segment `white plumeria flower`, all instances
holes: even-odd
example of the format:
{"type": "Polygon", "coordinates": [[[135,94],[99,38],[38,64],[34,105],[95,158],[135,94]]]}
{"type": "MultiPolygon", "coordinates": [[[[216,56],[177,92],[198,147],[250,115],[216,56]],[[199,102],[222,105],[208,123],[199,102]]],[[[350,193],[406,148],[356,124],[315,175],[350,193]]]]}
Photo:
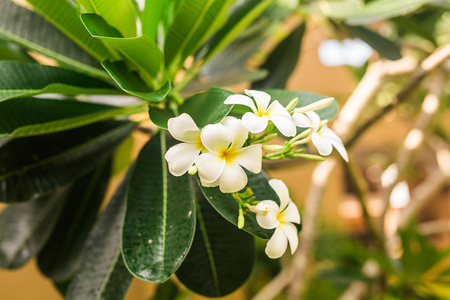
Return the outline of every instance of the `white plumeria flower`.
{"type": "MultiPolygon", "coordinates": [[[[331,154],[333,147],[338,151],[345,161],[346,160],[348,163],[348,155],[346,150],[341,139],[330,129],[325,125],[320,128],[321,122],[320,118],[318,114],[312,111],[309,111],[304,114],[309,120],[308,121],[312,126],[300,126],[303,127],[312,127],[311,140],[315,146],[320,154],[324,156],[331,154]]],[[[305,120],[305,125],[309,124],[305,120]]]]}
{"type": "Polygon", "coordinates": [[[298,234],[296,226],[291,223],[295,223],[300,224],[300,215],[294,202],[290,199],[288,190],[283,181],[276,179],[272,179],[268,182],[277,194],[280,200],[280,207],[274,200],[266,200],[262,201],[255,206],[254,210],[257,214],[256,218],[257,222],[262,228],[269,229],[275,228],[275,232],[269,240],[266,246],[265,252],[269,258],[278,258],[283,255],[287,247],[288,241],[290,246],[291,254],[292,254],[296,251],[298,244],[298,234]]]}
{"type": "Polygon", "coordinates": [[[245,113],[242,118],[243,126],[248,129],[252,133],[259,133],[265,130],[268,125],[268,121],[272,121],[279,131],[285,136],[290,137],[296,135],[296,127],[289,112],[276,100],[269,105],[271,98],[271,96],[265,92],[253,90],[245,90],[245,92],[248,96],[238,94],[229,96],[224,103],[227,104],[235,104],[244,105],[250,107],[253,113],[249,112],[245,113]],[[253,97],[256,103],[256,107],[254,101],[249,97],[253,97]]]}
{"type": "Polygon", "coordinates": [[[201,140],[201,132],[190,115],[184,113],[179,116],[168,120],[168,131],[175,139],[183,142],[169,148],[165,155],[165,158],[168,163],[170,173],[176,176],[180,176],[187,172],[193,165],[195,160],[199,155],[203,148],[201,140]]]}
{"type": "Polygon", "coordinates": [[[201,181],[203,186],[211,187],[218,186],[223,193],[230,193],[239,191],[247,185],[247,176],[242,167],[254,173],[258,173],[261,171],[262,159],[262,148],[260,144],[243,147],[244,144],[248,137],[248,130],[243,126],[241,121],[233,117],[228,117],[218,124],[210,124],[204,127],[201,133],[201,140],[208,153],[201,154],[195,161],[201,181]]]}

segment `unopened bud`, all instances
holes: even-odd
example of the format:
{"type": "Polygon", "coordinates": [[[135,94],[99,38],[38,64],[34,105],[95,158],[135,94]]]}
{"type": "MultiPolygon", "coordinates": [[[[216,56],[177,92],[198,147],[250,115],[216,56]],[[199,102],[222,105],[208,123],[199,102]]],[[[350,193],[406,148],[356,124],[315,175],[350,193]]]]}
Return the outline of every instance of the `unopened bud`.
{"type": "Polygon", "coordinates": [[[276,152],[280,151],[284,149],[284,146],[278,145],[262,145],[262,149],[266,151],[275,152],[276,152]]]}
{"type": "Polygon", "coordinates": [[[286,107],[286,110],[289,112],[295,108],[298,103],[298,98],[293,99],[286,107]]]}
{"type": "Polygon", "coordinates": [[[269,213],[269,207],[265,205],[256,204],[258,205],[254,206],[251,206],[249,207],[250,211],[256,214],[262,215],[265,216],[269,213]]]}
{"type": "Polygon", "coordinates": [[[325,98],[315,102],[303,107],[297,108],[293,111],[296,113],[305,113],[305,112],[317,110],[325,107],[332,103],[334,100],[333,96],[329,98],[325,98]]]}
{"type": "Polygon", "coordinates": [[[188,174],[193,175],[195,175],[197,173],[198,169],[196,166],[197,165],[192,165],[188,170],[188,174]]]}

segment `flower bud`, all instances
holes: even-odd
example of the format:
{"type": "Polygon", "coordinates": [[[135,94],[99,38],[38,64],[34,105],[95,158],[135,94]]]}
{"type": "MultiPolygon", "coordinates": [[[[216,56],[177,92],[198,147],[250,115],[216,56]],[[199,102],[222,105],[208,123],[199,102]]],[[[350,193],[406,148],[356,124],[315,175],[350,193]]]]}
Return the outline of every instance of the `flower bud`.
{"type": "Polygon", "coordinates": [[[298,98],[293,99],[286,107],[286,110],[289,112],[294,109],[297,104],[298,104],[298,98]]]}
{"type": "Polygon", "coordinates": [[[188,174],[193,175],[195,175],[196,174],[198,170],[196,166],[197,165],[192,165],[188,170],[188,174]]]}
{"type": "Polygon", "coordinates": [[[262,145],[262,149],[266,151],[275,152],[276,152],[280,151],[284,149],[284,146],[278,145],[262,145]]]}
{"type": "Polygon", "coordinates": [[[296,113],[305,113],[305,112],[317,110],[325,107],[332,103],[334,100],[333,96],[329,98],[325,98],[318,101],[312,103],[308,105],[303,107],[297,108],[293,111],[296,113]]]}

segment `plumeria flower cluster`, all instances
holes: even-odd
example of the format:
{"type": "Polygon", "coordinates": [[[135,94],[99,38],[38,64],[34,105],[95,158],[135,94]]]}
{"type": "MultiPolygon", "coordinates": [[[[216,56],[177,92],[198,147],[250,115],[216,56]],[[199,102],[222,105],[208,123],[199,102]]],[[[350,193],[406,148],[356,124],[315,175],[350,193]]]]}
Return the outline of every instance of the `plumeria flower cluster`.
{"type": "Polygon", "coordinates": [[[239,193],[247,184],[247,176],[244,169],[257,174],[261,171],[263,158],[273,160],[301,157],[308,159],[324,160],[321,156],[303,153],[306,149],[296,147],[311,142],[317,149],[320,155],[329,155],[334,147],[347,162],[348,156],[341,140],[326,124],[315,111],[330,104],[334,98],[326,98],[297,109],[298,99],[294,99],[285,108],[278,100],[271,101],[271,96],[263,91],[245,90],[245,95],[235,94],[224,100],[224,104],[248,106],[252,111],[244,114],[241,119],[229,116],[225,117],[220,123],[207,125],[200,130],[190,115],[184,113],[168,120],[168,131],[179,143],[169,149],[165,155],[171,175],[180,176],[187,172],[192,175],[198,173],[202,185],[206,187],[218,187],[222,193],[232,193],[239,205],[238,228],[244,228],[244,213],[255,213],[257,222],[263,228],[276,230],[266,246],[266,254],[272,258],[280,257],[285,251],[289,242],[292,254],[296,249],[298,244],[297,229],[294,223],[300,224],[300,217],[297,208],[290,198],[286,185],[280,180],[273,179],[268,182],[280,198],[280,206],[273,200],[256,201],[251,190],[239,193]],[[277,136],[275,128],[285,137],[292,138],[281,145],[262,145],[277,136]],[[306,128],[297,135],[297,127],[306,128]]]}

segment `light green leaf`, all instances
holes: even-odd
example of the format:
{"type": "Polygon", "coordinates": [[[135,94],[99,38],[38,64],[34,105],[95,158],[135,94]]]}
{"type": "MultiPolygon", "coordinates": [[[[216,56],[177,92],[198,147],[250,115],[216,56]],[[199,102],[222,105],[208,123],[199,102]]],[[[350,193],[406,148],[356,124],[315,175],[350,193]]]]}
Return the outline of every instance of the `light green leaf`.
{"type": "Polygon", "coordinates": [[[276,0],[251,0],[245,2],[241,5],[231,14],[226,23],[213,37],[209,46],[208,52],[205,57],[205,62],[213,57],[234,39],[250,24],[268,8],[276,0]]]}
{"type": "Polygon", "coordinates": [[[157,36],[158,26],[161,20],[162,16],[167,7],[170,1],[166,0],[145,0],[145,6],[143,10],[141,15],[142,29],[142,34],[150,39],[155,42],[157,41],[157,36]]]}
{"type": "Polygon", "coordinates": [[[62,282],[71,278],[78,268],[81,258],[81,251],[85,243],[89,233],[96,220],[99,209],[104,197],[111,172],[111,162],[108,160],[102,163],[94,170],[74,183],[70,189],[66,202],[54,231],[46,244],[40,252],[37,258],[39,268],[44,275],[57,282],[62,282]]]}
{"type": "Polygon", "coordinates": [[[43,65],[9,61],[0,61],[0,102],[4,100],[19,97],[28,96],[46,93],[59,93],[68,95],[87,94],[121,94],[120,90],[115,89],[115,87],[101,80],[67,69],[43,65]]]}
{"type": "Polygon", "coordinates": [[[135,146],[133,136],[131,135],[126,138],[124,142],[119,145],[113,155],[113,158],[112,175],[116,175],[118,174],[130,166],[133,160],[132,157],[133,150],[135,146]]]}
{"type": "Polygon", "coordinates": [[[5,137],[20,137],[47,134],[87,125],[96,122],[122,115],[126,115],[144,111],[143,106],[139,105],[126,107],[118,107],[107,105],[74,101],[67,101],[50,99],[32,98],[18,98],[0,102],[0,138],[5,137]]]}
{"type": "Polygon", "coordinates": [[[118,30],[125,37],[136,37],[136,24],[137,14],[135,8],[130,0],[76,0],[78,6],[82,14],[97,14],[107,21],[110,25],[118,30]]]}
{"type": "MultiPolygon", "coordinates": [[[[209,124],[219,123],[231,110],[233,106],[224,104],[225,99],[235,93],[228,90],[220,88],[212,88],[204,92],[196,94],[185,100],[185,103],[178,108],[179,114],[186,113],[190,115],[200,129],[209,124]]],[[[151,106],[149,108],[149,115],[151,120],[158,126],[167,130],[167,123],[168,119],[175,116],[169,109],[161,109],[151,106]]]]}
{"type": "Polygon", "coordinates": [[[77,179],[90,171],[107,157],[111,155],[115,149],[131,132],[135,124],[128,121],[105,121],[66,131],[44,135],[3,140],[0,149],[0,184],[2,188],[0,192],[0,202],[17,202],[28,201],[50,193],[58,187],[65,185],[77,179]]]}
{"type": "Polygon", "coordinates": [[[67,291],[65,299],[70,300],[103,299],[124,299],[129,286],[133,277],[127,270],[122,258],[120,245],[121,239],[121,229],[124,216],[127,185],[129,177],[128,175],[123,181],[98,219],[91,232],[82,253],[82,258],[78,272],[75,275],[67,291]]]}
{"type": "Polygon", "coordinates": [[[149,141],[142,149],[137,160],[135,168],[131,176],[127,200],[127,206],[122,233],[122,251],[125,262],[130,272],[140,279],[153,282],[164,282],[176,271],[184,259],[191,245],[195,229],[195,206],[188,173],[180,177],[171,176],[167,169],[167,164],[164,158],[167,149],[165,134],[160,132],[149,141]]]}
{"type": "Polygon", "coordinates": [[[165,98],[172,88],[170,81],[168,81],[161,87],[155,91],[151,90],[142,80],[137,73],[130,71],[127,67],[124,61],[118,61],[112,62],[108,60],[101,63],[115,81],[124,91],[128,93],[152,102],[159,102],[165,99],[165,98]]]}
{"type": "Polygon", "coordinates": [[[67,36],[69,37],[99,61],[106,59],[110,55],[108,51],[101,42],[91,37],[84,27],[80,20],[76,7],[67,0],[54,0],[50,1],[46,0],[27,0],[33,7],[37,11],[67,36]]]}
{"type": "Polygon", "coordinates": [[[40,251],[50,236],[58,220],[61,210],[64,205],[68,191],[68,188],[57,189],[57,190],[46,196],[43,196],[30,202],[16,204],[12,204],[5,209],[0,215],[0,267],[5,268],[17,268],[22,266],[40,251]]]}
{"type": "Polygon", "coordinates": [[[230,1],[222,0],[217,1],[209,0],[186,0],[181,2],[173,21],[168,30],[166,37],[164,48],[164,56],[166,68],[171,69],[172,64],[181,64],[188,55],[194,52],[199,45],[216,27],[222,20],[230,1]]]}
{"type": "Polygon", "coordinates": [[[288,37],[279,44],[269,56],[266,61],[260,68],[268,70],[268,76],[265,78],[252,84],[252,89],[271,88],[285,88],[287,81],[294,69],[300,56],[301,45],[306,26],[306,23],[302,23],[299,27],[292,32],[288,37]]]}
{"type": "Polygon", "coordinates": [[[195,235],[193,243],[188,255],[176,273],[178,279],[191,290],[201,295],[208,297],[222,297],[238,289],[247,279],[250,275],[252,270],[254,259],[254,242],[252,236],[234,226],[219,215],[204,198],[200,191],[197,193],[197,223],[195,235]]]}
{"type": "Polygon", "coordinates": [[[41,16],[35,12],[29,10],[19,6],[11,1],[2,0],[0,3],[0,34],[12,42],[16,43],[28,49],[38,52],[56,60],[61,63],[82,72],[98,77],[110,79],[107,73],[99,69],[100,65],[96,60],[41,16]]]}
{"type": "MultiPolygon", "coordinates": [[[[198,179],[199,186],[204,196],[208,201],[217,211],[221,215],[230,222],[237,226],[238,222],[239,209],[239,205],[230,193],[225,194],[220,191],[218,187],[203,187],[198,179]]],[[[272,200],[279,203],[278,196],[268,183],[269,177],[263,172],[256,174],[250,172],[246,172],[248,179],[247,187],[252,189],[257,200],[272,200]]],[[[245,227],[242,229],[258,237],[267,239],[270,238],[274,230],[267,230],[259,226],[256,220],[255,214],[251,213],[244,214],[245,220],[245,227]]]]}
{"type": "Polygon", "coordinates": [[[115,28],[110,26],[101,16],[94,14],[82,14],[81,19],[91,35],[103,41],[122,53],[125,57],[131,61],[137,69],[153,77],[156,76],[161,67],[162,61],[162,53],[156,43],[144,36],[129,38],[123,38],[115,28]]]}

